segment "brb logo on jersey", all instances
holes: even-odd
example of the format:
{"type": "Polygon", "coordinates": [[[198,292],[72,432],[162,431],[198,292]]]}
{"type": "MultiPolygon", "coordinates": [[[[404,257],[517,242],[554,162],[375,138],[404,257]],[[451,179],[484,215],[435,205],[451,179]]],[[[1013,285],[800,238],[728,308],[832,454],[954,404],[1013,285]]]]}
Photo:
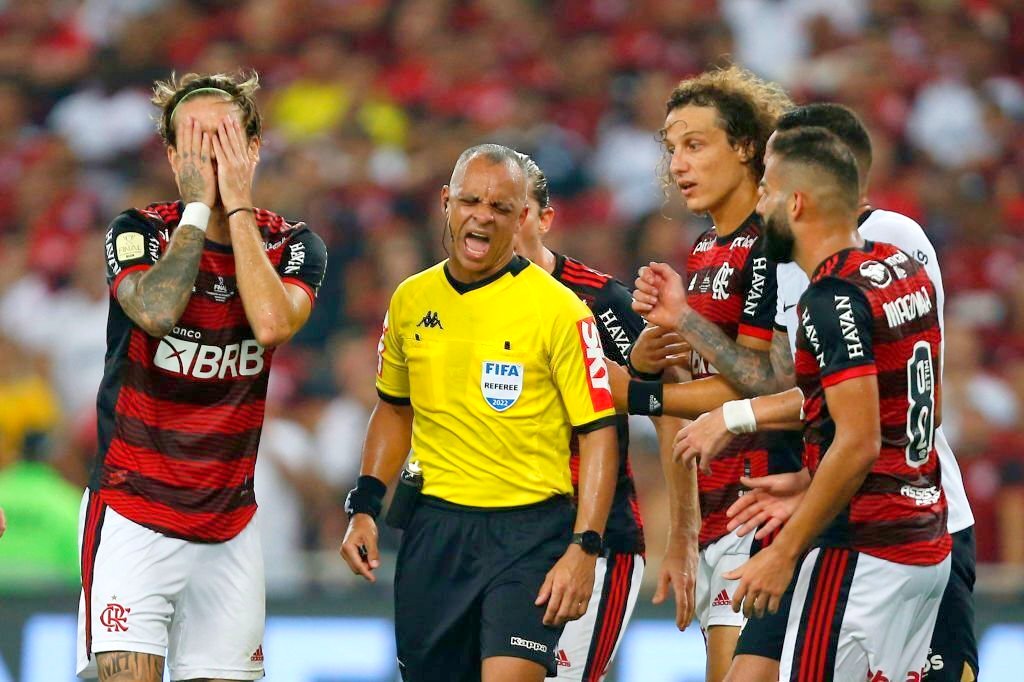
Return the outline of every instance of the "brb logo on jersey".
{"type": "MultiPolygon", "coordinates": [[[[189,376],[199,379],[208,379],[258,375],[264,370],[264,349],[256,340],[248,339],[238,343],[221,346],[207,345],[169,335],[161,339],[154,356],[155,366],[173,373],[189,376]]],[[[194,330],[175,328],[176,333],[198,339],[200,334],[194,330]]]]}
{"type": "Polygon", "coordinates": [[[587,377],[590,394],[594,410],[600,412],[614,407],[610,385],[609,375],[602,347],[598,328],[593,316],[576,322],[587,369],[587,377]]]}
{"type": "Polygon", "coordinates": [[[510,363],[494,361],[484,361],[482,365],[481,388],[484,398],[493,409],[499,412],[503,412],[515,404],[522,392],[523,383],[524,367],[522,363],[510,363]]]}

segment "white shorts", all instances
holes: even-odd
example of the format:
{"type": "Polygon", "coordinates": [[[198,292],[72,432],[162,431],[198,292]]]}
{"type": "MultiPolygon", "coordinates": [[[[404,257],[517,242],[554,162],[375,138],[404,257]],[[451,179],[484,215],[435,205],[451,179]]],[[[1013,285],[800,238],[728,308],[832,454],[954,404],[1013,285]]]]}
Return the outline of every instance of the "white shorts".
{"type": "Polygon", "coordinates": [[[598,558],[596,566],[594,587],[586,614],[581,618],[567,623],[559,640],[556,658],[558,679],[582,682],[598,682],[605,678],[636,604],[645,566],[644,555],[620,553],[598,558]]]}
{"type": "Polygon", "coordinates": [[[77,669],[79,677],[97,677],[95,654],[119,650],[165,656],[171,679],[218,678],[252,680],[264,677],[262,642],[265,618],[265,586],[259,531],[255,517],[239,535],[223,543],[197,543],[166,536],[130,521],[85,492],[79,521],[83,584],[78,623],[77,669]]]}
{"type": "Polygon", "coordinates": [[[745,620],[743,614],[734,612],[732,608],[732,596],[738,584],[737,580],[726,580],[722,575],[739,567],[749,560],[753,542],[753,532],[741,538],[733,531],[707,546],[699,555],[696,589],[696,603],[695,614],[703,631],[713,626],[724,626],[743,627],[745,620]]]}
{"type": "Polygon", "coordinates": [[[780,680],[819,682],[826,680],[859,680],[905,682],[921,680],[940,603],[950,572],[950,557],[933,566],[903,565],[847,549],[829,548],[811,550],[802,562],[790,612],[780,668],[780,680]]]}

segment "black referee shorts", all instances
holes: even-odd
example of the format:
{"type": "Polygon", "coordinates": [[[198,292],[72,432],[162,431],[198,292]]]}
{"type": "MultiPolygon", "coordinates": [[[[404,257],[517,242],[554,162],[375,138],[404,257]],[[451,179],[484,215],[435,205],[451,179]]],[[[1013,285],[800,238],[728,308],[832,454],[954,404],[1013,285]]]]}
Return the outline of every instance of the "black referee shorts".
{"type": "Polygon", "coordinates": [[[760,656],[778,661],[781,660],[790,609],[803,557],[796,564],[796,569],[786,590],[781,597],[778,611],[773,614],[766,612],[763,617],[749,618],[743,626],[733,656],[744,655],[760,656]]]}
{"type": "Polygon", "coordinates": [[[548,572],[565,552],[571,539],[575,510],[568,498],[553,498],[539,504],[500,510],[464,507],[424,495],[403,536],[396,564],[395,591],[395,620],[398,660],[405,682],[473,682],[481,680],[481,661],[487,657],[506,656],[527,659],[543,665],[551,676],[555,675],[557,644],[563,627],[546,627],[542,621],[546,607],[533,604],[548,572]]]}
{"type": "Polygon", "coordinates": [[[977,640],[974,625],[975,544],[974,527],[971,526],[952,535],[951,567],[949,580],[941,601],[936,625],[930,645],[930,650],[924,678],[925,682],[960,682],[965,665],[969,666],[977,679],[979,670],[977,640]]]}

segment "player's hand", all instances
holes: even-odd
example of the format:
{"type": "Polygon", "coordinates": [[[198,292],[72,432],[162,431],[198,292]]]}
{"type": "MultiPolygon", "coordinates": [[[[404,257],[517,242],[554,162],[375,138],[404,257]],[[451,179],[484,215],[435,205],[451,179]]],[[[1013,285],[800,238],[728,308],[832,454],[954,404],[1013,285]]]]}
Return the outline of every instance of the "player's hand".
{"type": "Polygon", "coordinates": [[[211,207],[217,202],[217,179],[213,165],[213,148],[210,134],[203,132],[197,120],[187,116],[179,125],[176,131],[176,136],[174,173],[180,195],[184,203],[199,202],[211,207]]]}
{"type": "Polygon", "coordinates": [[[6,520],[3,509],[0,507],[0,537],[2,537],[6,529],[7,523],[6,525],[6,520]]]}
{"type": "Polygon", "coordinates": [[[240,124],[234,115],[226,115],[219,123],[217,133],[213,140],[218,166],[217,177],[222,203],[226,210],[252,206],[252,186],[258,155],[255,145],[248,142],[240,124]]]}
{"type": "Polygon", "coordinates": [[[380,566],[378,546],[378,535],[375,521],[370,515],[359,513],[353,515],[350,520],[342,543],[339,552],[342,557],[354,574],[362,576],[372,583],[376,581],[373,571],[380,566]]]}
{"type": "Polygon", "coordinates": [[[681,276],[667,264],[651,262],[648,266],[641,267],[635,282],[633,309],[642,316],[651,324],[669,328],[675,328],[687,304],[685,292],[681,276]]]}
{"type": "Polygon", "coordinates": [[[710,463],[725,449],[734,436],[726,427],[721,407],[701,415],[684,427],[676,434],[673,446],[673,460],[691,468],[696,461],[703,473],[711,474],[710,463]]]}
{"type": "Polygon", "coordinates": [[[593,589],[596,561],[597,557],[585,553],[579,545],[572,544],[548,573],[535,601],[536,606],[548,604],[542,622],[549,626],[558,626],[581,617],[586,613],[593,589]]]}
{"type": "Polygon", "coordinates": [[[796,566],[796,559],[787,557],[776,544],[772,544],[761,550],[740,567],[723,575],[724,579],[740,581],[732,598],[732,609],[738,613],[741,609],[747,618],[764,616],[766,612],[773,614],[778,611],[781,599],[791,580],[796,566]]]}
{"type": "Polygon", "coordinates": [[[656,591],[652,599],[653,604],[662,604],[668,596],[670,585],[674,592],[676,608],[676,626],[681,631],[685,630],[694,618],[695,606],[695,595],[698,549],[695,542],[689,544],[677,543],[671,544],[667,550],[659,571],[656,591]]]}
{"type": "Polygon", "coordinates": [[[611,360],[607,360],[606,364],[607,366],[610,386],[616,411],[625,415],[628,411],[628,389],[631,378],[626,369],[611,360]]]}
{"type": "Polygon", "coordinates": [[[634,343],[630,353],[630,363],[635,370],[648,374],[654,374],[662,371],[671,366],[682,366],[689,367],[689,356],[690,346],[678,332],[666,327],[648,326],[643,330],[634,343]]]}
{"type": "Polygon", "coordinates": [[[756,529],[755,539],[761,540],[782,526],[793,514],[802,500],[810,483],[809,473],[805,469],[799,472],[778,474],[755,478],[741,477],[740,483],[749,489],[735,502],[729,507],[726,513],[729,518],[727,528],[730,532],[736,530],[741,537],[756,529]]]}

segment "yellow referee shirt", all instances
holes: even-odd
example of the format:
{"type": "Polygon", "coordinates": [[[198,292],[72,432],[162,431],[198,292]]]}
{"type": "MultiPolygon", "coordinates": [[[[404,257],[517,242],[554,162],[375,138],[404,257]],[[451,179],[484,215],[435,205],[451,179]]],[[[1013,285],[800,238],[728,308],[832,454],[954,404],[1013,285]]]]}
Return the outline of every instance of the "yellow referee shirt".
{"type": "Polygon", "coordinates": [[[382,400],[412,406],[414,413],[412,440],[413,457],[422,466],[425,493],[457,504],[480,507],[509,507],[535,503],[556,495],[572,493],[568,446],[572,426],[584,432],[614,424],[614,408],[598,330],[589,309],[568,289],[523,257],[515,256],[506,268],[482,281],[467,285],[450,278],[445,261],[402,282],[391,299],[379,348],[377,388],[382,400]]]}

